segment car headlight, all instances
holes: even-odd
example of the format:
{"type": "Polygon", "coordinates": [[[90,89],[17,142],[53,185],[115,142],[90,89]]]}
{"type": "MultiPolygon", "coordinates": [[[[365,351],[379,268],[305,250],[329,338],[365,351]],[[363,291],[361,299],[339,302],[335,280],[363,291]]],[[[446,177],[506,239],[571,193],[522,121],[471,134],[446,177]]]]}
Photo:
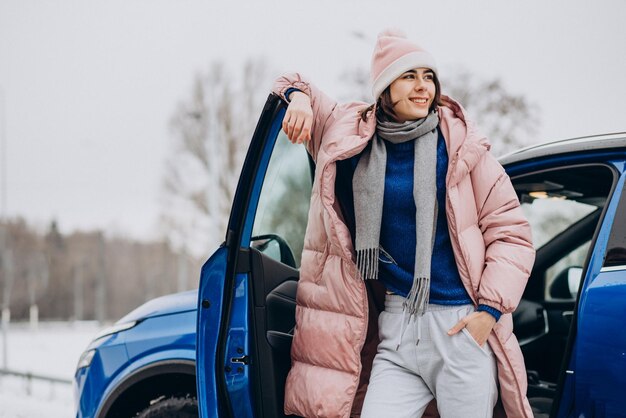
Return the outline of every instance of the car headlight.
{"type": "MultiPolygon", "coordinates": [[[[141,321],[137,321],[123,322],[125,323],[116,324],[103,330],[96,335],[92,341],[95,341],[104,337],[118,333],[132,328],[137,325],[141,321]]],[[[91,349],[82,353],[79,359],[76,369],[79,370],[79,369],[89,367],[96,353],[96,349],[91,349]]]]}
{"type": "Polygon", "coordinates": [[[79,369],[89,367],[91,363],[96,352],[96,350],[95,349],[91,349],[86,351],[82,353],[78,362],[76,369],[79,370],[79,369]]]}
{"type": "Polygon", "coordinates": [[[115,334],[132,328],[137,325],[140,321],[129,321],[131,322],[126,322],[114,325],[110,327],[103,330],[95,336],[94,341],[109,335],[115,334]]]}

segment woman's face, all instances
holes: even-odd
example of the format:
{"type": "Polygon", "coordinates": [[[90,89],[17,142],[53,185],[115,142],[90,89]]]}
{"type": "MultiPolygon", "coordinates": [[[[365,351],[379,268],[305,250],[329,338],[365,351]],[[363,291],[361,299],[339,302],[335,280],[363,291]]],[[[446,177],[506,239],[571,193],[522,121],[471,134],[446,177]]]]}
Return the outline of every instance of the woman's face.
{"type": "Polygon", "coordinates": [[[404,73],[390,84],[390,97],[393,104],[393,109],[399,122],[403,122],[423,118],[427,116],[436,93],[436,88],[433,71],[427,68],[417,68],[404,73]]]}

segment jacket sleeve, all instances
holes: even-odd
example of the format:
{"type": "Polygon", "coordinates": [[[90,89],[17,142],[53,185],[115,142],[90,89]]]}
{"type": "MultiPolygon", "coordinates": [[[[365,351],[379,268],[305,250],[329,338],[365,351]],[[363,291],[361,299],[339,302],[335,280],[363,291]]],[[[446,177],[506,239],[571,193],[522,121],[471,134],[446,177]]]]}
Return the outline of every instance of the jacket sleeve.
{"type": "Polygon", "coordinates": [[[311,132],[311,140],[305,142],[307,150],[316,162],[317,156],[325,130],[333,120],[333,112],[337,106],[337,102],[329,97],[298,73],[290,73],[278,77],[275,81],[272,91],[284,99],[283,100],[288,101],[284,94],[290,89],[296,89],[310,96],[313,114],[313,122],[311,132]]]}
{"type": "Polygon", "coordinates": [[[472,183],[487,181],[492,187],[474,187],[479,227],[483,236],[485,247],[485,264],[478,291],[478,304],[491,306],[504,314],[515,310],[522,296],[535,260],[535,252],[532,242],[530,225],[524,215],[510,179],[500,164],[490,152],[486,152],[472,171],[472,183]]]}

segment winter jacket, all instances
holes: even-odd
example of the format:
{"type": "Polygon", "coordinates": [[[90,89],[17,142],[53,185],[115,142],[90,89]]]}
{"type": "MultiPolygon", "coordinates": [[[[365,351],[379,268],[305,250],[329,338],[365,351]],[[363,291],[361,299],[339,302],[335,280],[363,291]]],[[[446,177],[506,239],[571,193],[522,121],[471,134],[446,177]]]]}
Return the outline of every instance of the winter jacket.
{"type": "MultiPolygon", "coordinates": [[[[377,313],[372,312],[375,304],[357,270],[352,239],[335,192],[337,168],[336,162],[360,153],[374,134],[376,126],[375,116],[370,116],[365,123],[358,114],[369,105],[359,102],[338,104],[297,73],[277,78],[272,91],[282,96],[290,88],[298,89],[310,96],[314,117],[311,140],[305,143],[316,164],[307,229],[305,234],[297,296],[296,323],[291,352],[292,365],[286,383],[284,413],[310,417],[340,417],[359,416],[377,342],[377,313]]],[[[513,331],[512,313],[519,303],[534,261],[535,252],[531,242],[531,231],[508,176],[489,151],[490,143],[474,127],[459,104],[444,95],[438,108],[440,123],[450,158],[446,179],[446,212],[454,254],[463,284],[475,305],[484,304],[496,308],[503,314],[488,339],[497,361],[501,406],[505,411],[495,411],[496,416],[533,418],[526,395],[527,379],[522,353],[513,331]]]]}

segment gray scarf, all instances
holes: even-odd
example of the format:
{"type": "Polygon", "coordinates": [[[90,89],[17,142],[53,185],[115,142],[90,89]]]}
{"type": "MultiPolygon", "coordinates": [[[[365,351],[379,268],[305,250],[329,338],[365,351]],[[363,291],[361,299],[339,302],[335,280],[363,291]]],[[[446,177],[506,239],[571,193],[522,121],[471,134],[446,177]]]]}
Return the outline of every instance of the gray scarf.
{"type": "Polygon", "coordinates": [[[386,166],[386,149],[383,139],[395,144],[415,140],[414,181],[413,192],[416,208],[416,241],[414,279],[412,287],[402,307],[412,316],[425,313],[429,298],[431,260],[435,234],[437,206],[436,193],[437,129],[439,119],[436,112],[430,112],[426,118],[402,123],[377,121],[377,130],[370,144],[363,152],[356,168],[353,179],[356,230],[355,243],[358,269],[363,279],[378,279],[379,245],[382,217],[386,166]]]}

